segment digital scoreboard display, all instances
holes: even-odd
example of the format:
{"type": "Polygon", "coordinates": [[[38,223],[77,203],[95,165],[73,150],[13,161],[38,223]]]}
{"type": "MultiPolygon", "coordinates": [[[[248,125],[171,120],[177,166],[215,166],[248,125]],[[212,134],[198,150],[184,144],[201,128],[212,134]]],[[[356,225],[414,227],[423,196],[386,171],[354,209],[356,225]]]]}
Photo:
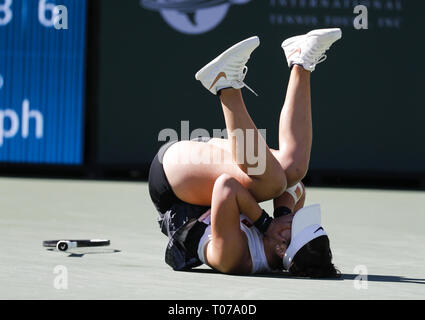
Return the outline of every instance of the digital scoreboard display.
{"type": "Polygon", "coordinates": [[[83,140],[85,92],[85,64],[86,30],[87,0],[0,0],[0,162],[11,163],[74,165],[83,164],[83,140]]]}

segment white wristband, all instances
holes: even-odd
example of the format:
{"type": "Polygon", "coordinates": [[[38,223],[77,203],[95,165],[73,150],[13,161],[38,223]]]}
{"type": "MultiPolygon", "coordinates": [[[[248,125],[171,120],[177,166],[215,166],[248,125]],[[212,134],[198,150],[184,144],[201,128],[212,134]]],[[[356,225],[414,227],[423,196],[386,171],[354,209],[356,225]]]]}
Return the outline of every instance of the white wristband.
{"type": "Polygon", "coordinates": [[[300,181],[299,183],[292,187],[287,189],[286,192],[290,194],[293,198],[296,204],[298,202],[302,195],[303,191],[302,186],[300,181]],[[299,187],[301,191],[301,193],[300,197],[297,196],[296,191],[299,187]]]}

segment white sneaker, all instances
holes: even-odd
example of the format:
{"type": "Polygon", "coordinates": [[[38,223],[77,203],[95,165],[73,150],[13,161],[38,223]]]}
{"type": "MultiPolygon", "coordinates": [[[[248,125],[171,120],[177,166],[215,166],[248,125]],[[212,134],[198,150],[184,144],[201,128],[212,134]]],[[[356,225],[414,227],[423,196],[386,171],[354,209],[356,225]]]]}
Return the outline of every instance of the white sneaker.
{"type": "Polygon", "coordinates": [[[219,90],[232,87],[232,88],[239,89],[246,87],[256,95],[258,95],[243,82],[248,70],[246,64],[249,59],[252,52],[259,46],[260,42],[258,37],[254,36],[236,44],[224,52],[196,73],[195,78],[201,82],[209,91],[216,95],[219,90]]]}
{"type": "Polygon", "coordinates": [[[304,35],[292,37],[286,40],[282,43],[282,47],[285,53],[288,62],[288,66],[290,67],[295,64],[302,65],[307,70],[311,72],[315,70],[316,65],[326,60],[325,52],[329,49],[331,45],[342,37],[342,31],[338,28],[334,28],[332,29],[320,29],[314,30],[304,35]]]}

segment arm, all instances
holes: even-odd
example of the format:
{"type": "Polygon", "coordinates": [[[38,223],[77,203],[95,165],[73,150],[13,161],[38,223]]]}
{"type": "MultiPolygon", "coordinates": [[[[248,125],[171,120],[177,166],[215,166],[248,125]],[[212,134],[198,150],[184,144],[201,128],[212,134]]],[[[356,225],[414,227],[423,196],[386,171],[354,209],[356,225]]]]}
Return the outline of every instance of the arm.
{"type": "Polygon", "coordinates": [[[246,274],[250,273],[252,266],[252,262],[249,258],[249,250],[248,245],[240,228],[240,212],[242,212],[250,219],[258,219],[261,215],[262,211],[258,204],[250,193],[235,179],[228,175],[223,174],[215,182],[212,195],[211,212],[211,224],[212,238],[206,247],[204,254],[207,264],[218,271],[225,273],[237,273],[246,274]]]}
{"type": "MultiPolygon", "coordinates": [[[[250,273],[252,268],[248,245],[245,236],[240,228],[240,214],[241,212],[253,222],[257,221],[261,216],[263,211],[249,191],[242,186],[237,180],[228,175],[222,174],[216,181],[213,190],[211,208],[211,221],[212,239],[206,247],[204,254],[207,264],[213,268],[224,273],[250,273]]],[[[285,225],[272,223],[266,233],[276,233],[280,241],[284,240],[280,234],[285,225]]]]}

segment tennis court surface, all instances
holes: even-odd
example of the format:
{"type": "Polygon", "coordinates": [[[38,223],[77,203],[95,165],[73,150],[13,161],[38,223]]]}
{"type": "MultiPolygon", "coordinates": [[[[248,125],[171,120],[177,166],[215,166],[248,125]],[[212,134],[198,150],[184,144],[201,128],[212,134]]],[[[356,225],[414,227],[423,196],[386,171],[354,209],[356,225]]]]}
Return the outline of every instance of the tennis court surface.
{"type": "MultiPolygon", "coordinates": [[[[216,273],[204,265],[190,272],[174,272],[163,262],[167,238],[160,233],[156,220],[156,213],[149,197],[147,183],[20,179],[0,178],[0,299],[184,299],[232,299],[236,300],[287,299],[425,299],[425,192],[307,188],[307,204],[320,203],[322,207],[322,219],[330,238],[335,263],[342,273],[341,279],[335,280],[292,279],[283,273],[276,275],[232,276],[216,273]],[[42,241],[63,238],[104,238],[112,240],[108,251],[73,255],[49,251],[42,247],[42,241]]],[[[262,204],[264,209],[272,212],[272,202],[262,204]]]]}

